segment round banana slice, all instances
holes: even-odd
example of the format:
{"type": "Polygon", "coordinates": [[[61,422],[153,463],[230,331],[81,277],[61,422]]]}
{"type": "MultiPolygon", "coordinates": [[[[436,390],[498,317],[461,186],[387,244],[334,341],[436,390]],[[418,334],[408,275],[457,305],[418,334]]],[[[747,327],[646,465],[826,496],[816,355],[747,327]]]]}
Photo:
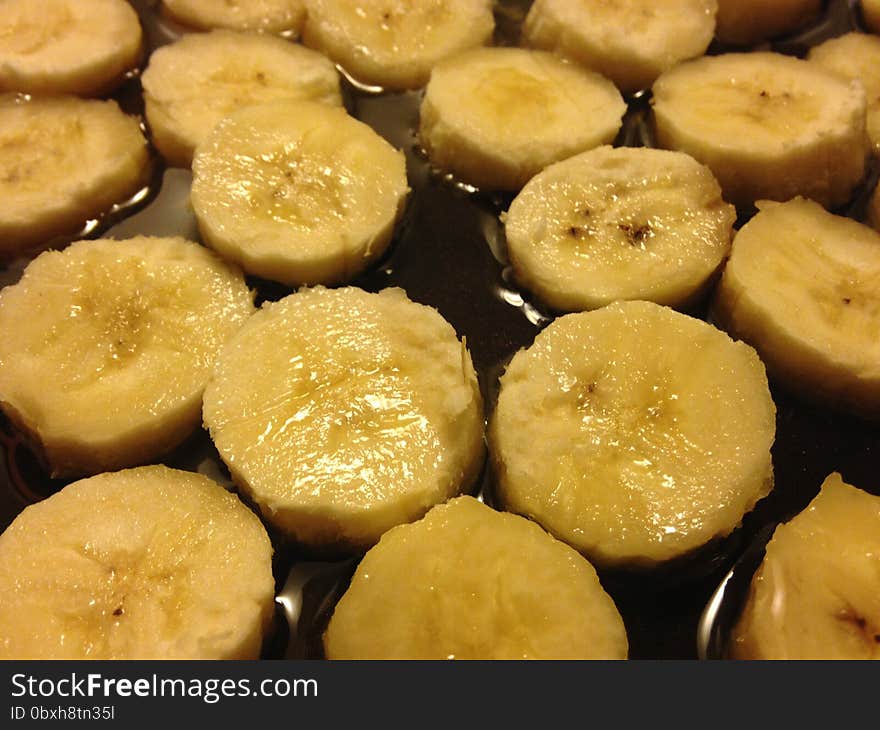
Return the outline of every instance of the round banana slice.
{"type": "Polygon", "coordinates": [[[155,465],[97,476],[74,483],[39,503],[27,507],[0,537],[0,659],[258,659],[262,640],[273,613],[272,545],[260,520],[232,494],[202,475],[155,465]]]}
{"type": "Polygon", "coordinates": [[[483,424],[480,392],[469,354],[448,323],[432,308],[410,302],[401,289],[390,289],[374,295],[351,287],[339,289],[304,289],[276,303],[264,305],[223,351],[204,397],[204,421],[221,456],[236,482],[251,495],[267,519],[296,540],[314,547],[359,548],[371,546],[390,526],[420,518],[429,508],[472,485],[483,462],[483,424]]]}
{"type": "Polygon", "coordinates": [[[672,306],[687,306],[703,293],[728,252],[737,211],[722,200],[720,187],[709,169],[682,153],[644,148],[613,148],[604,146],[556,163],[534,177],[514,200],[504,220],[509,257],[518,280],[556,310],[575,311],[598,308],[618,299],[645,299],[672,306]]]}
{"type": "Polygon", "coordinates": [[[880,574],[877,570],[877,557],[880,553],[880,498],[845,483],[839,474],[833,473],[825,480],[818,495],[805,510],[788,522],[777,527],[766,549],[765,557],[753,580],[745,609],[734,630],[730,649],[733,658],[767,660],[846,659],[855,660],[880,659],[880,574]]]}
{"type": "Polygon", "coordinates": [[[523,26],[523,42],[532,47],[557,52],[609,78],[625,93],[633,93],[649,87],[660,74],[684,60],[703,55],[710,43],[715,30],[716,0],[628,0],[624,2],[597,2],[593,0],[534,0],[523,26]]]}
{"type": "Polygon", "coordinates": [[[690,61],[662,75],[653,88],[653,111],[659,146],[685,151],[712,169],[721,184],[727,201],[745,207],[760,199],[787,200],[802,194],[830,207],[845,203],[864,176],[870,145],[866,130],[866,99],[864,90],[858,82],[848,82],[813,63],[775,53],[759,52],[744,54],[729,54],[690,61]]]}
{"type": "Polygon", "coordinates": [[[0,4],[0,91],[13,91],[30,93],[66,93],[90,96],[108,93],[123,80],[125,74],[140,62],[142,50],[142,32],[137,14],[126,0],[3,0],[0,4]]]}
{"type": "Polygon", "coordinates": [[[350,117],[344,110],[313,102],[282,101],[248,107],[225,118],[196,150],[193,162],[192,204],[204,242],[238,264],[248,273],[293,286],[305,284],[331,284],[350,280],[383,254],[387,248],[409,192],[404,156],[364,123],[350,117]]]}
{"type": "Polygon", "coordinates": [[[761,205],[759,213],[738,232],[715,300],[716,317],[729,332],[753,345],[777,381],[802,391],[806,396],[869,415],[880,416],[880,233],[850,219],[832,215],[812,201],[796,199],[786,203],[761,205]]]}
{"type": "Polygon", "coordinates": [[[716,36],[721,42],[738,45],[749,45],[797,31],[817,19],[823,8],[823,0],[774,0],[770,3],[766,0],[718,0],[718,12],[716,20],[716,36]]]}
{"type": "Polygon", "coordinates": [[[880,33],[880,0],[861,0],[861,8],[862,18],[866,26],[874,33],[880,33]]]}
{"type": "Polygon", "coordinates": [[[161,0],[161,12],[174,21],[197,30],[211,30],[217,28],[236,30],[253,30],[271,33],[292,33],[297,36],[300,32],[305,18],[305,0],[161,0]]]}
{"type": "Polygon", "coordinates": [[[628,646],[624,624],[611,598],[605,593],[591,564],[569,547],[551,537],[538,526],[518,516],[496,512],[471,497],[461,497],[434,508],[418,523],[398,526],[385,534],[359,565],[350,586],[337,605],[324,636],[325,653],[329,659],[627,659],[628,646]]]}
{"type": "Polygon", "coordinates": [[[867,101],[867,131],[873,145],[874,152],[880,154],[880,37],[854,32],[832,39],[812,48],[809,53],[808,59],[850,81],[855,80],[861,82],[866,91],[867,101]]]}
{"type": "Polygon", "coordinates": [[[515,355],[501,380],[501,388],[490,431],[490,445],[495,465],[500,499],[511,510],[532,518],[597,564],[612,567],[646,567],[684,555],[733,530],[757,501],[769,492],[772,482],[771,446],[775,436],[775,412],[763,366],[754,350],[706,323],[650,302],[621,302],[592,312],[566,315],[540,333],[531,347],[515,355]]]}
{"type": "Polygon", "coordinates": [[[491,39],[494,28],[492,0],[362,0],[355,3],[345,0],[309,0],[307,17],[303,33],[303,42],[324,53],[360,82],[395,90],[412,89],[424,86],[434,66],[442,60],[468,49],[482,45],[491,39]]]}
{"type": "Polygon", "coordinates": [[[32,436],[55,476],[90,474],[148,462],[178,444],[200,424],[201,396],[218,350],[253,311],[252,296],[241,275],[199,245],[182,240],[139,237],[125,241],[105,240],[76,242],[61,252],[45,252],[28,265],[20,282],[0,292],[0,407],[23,431],[32,436]]]}
{"type": "Polygon", "coordinates": [[[548,165],[577,153],[612,141],[618,133],[626,105],[611,81],[543,52],[511,48],[490,48],[467,52],[439,64],[432,73],[420,110],[420,139],[433,164],[454,174],[467,183],[490,189],[519,189],[532,177],[548,165]]]}
{"type": "Polygon", "coordinates": [[[142,77],[146,115],[155,145],[170,164],[182,167],[190,167],[195,147],[205,139],[222,118],[245,106],[279,99],[310,100],[337,106],[342,104],[338,72],[330,61],[316,52],[273,36],[220,30],[209,33],[184,35],[179,41],[155,50],[142,77]]]}
{"type": "Polygon", "coordinates": [[[150,161],[147,144],[136,119],[122,114],[115,101],[88,101],[70,97],[24,99],[14,95],[0,95],[0,231],[0,258],[9,258],[56,237],[75,233],[90,219],[105,213],[112,205],[132,195],[147,181],[150,161]]]}

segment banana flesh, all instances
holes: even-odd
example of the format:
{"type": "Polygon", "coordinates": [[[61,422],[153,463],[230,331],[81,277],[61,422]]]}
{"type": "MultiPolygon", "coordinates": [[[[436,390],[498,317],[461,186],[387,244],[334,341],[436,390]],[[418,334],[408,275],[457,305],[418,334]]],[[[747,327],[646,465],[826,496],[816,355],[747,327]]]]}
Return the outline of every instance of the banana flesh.
{"type": "Polygon", "coordinates": [[[807,25],[818,17],[823,7],[823,0],[774,0],[770,3],[765,0],[718,0],[716,38],[725,43],[740,45],[749,45],[794,32],[807,25]]]}
{"type": "Polygon", "coordinates": [[[161,12],[174,21],[197,30],[207,31],[212,29],[251,30],[272,33],[289,33],[299,36],[305,17],[305,0],[161,0],[161,12]]]}
{"type": "Polygon", "coordinates": [[[324,637],[325,651],[329,659],[626,659],[627,639],[624,624],[611,598],[603,590],[592,566],[572,549],[550,537],[536,525],[518,516],[496,512],[471,497],[461,497],[432,509],[422,521],[394,528],[369,552],[359,566],[349,588],[336,607],[324,637]]]}

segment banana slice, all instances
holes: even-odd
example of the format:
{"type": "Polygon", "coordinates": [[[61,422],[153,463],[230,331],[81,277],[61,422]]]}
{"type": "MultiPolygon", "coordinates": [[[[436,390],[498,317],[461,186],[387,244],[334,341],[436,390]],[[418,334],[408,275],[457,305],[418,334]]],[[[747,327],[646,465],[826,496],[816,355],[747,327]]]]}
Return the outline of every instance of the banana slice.
{"type": "Polygon", "coordinates": [[[328,659],[626,659],[628,649],[624,624],[611,598],[605,593],[592,566],[576,552],[522,517],[497,512],[470,497],[461,497],[432,509],[422,521],[390,530],[361,562],[347,591],[336,607],[323,640],[328,659]]]}
{"type": "Polygon", "coordinates": [[[442,60],[468,49],[482,45],[491,39],[494,23],[491,0],[359,0],[356,4],[346,0],[307,0],[308,12],[303,34],[304,43],[326,54],[360,82],[394,90],[413,89],[423,86],[428,80],[432,68],[442,60]]]}
{"type": "Polygon", "coordinates": [[[749,45],[794,32],[816,20],[824,7],[822,0],[746,0],[718,0],[716,36],[721,42],[739,45],[749,45]]]}
{"type": "Polygon", "coordinates": [[[126,73],[139,64],[142,52],[142,32],[137,13],[126,0],[3,0],[0,4],[0,91],[14,91],[30,93],[65,93],[89,96],[109,93],[122,81],[126,73]]]}
{"type": "Polygon", "coordinates": [[[874,148],[874,152],[880,154],[880,37],[854,32],[832,39],[812,48],[807,59],[833,72],[837,73],[848,80],[857,80],[864,86],[867,98],[867,131],[874,148]]]}
{"type": "Polygon", "coordinates": [[[438,65],[433,72],[421,106],[419,136],[433,164],[455,174],[467,183],[491,189],[518,189],[549,164],[613,140],[619,130],[626,105],[613,84],[600,76],[567,63],[548,53],[510,48],[477,49],[461,54],[438,65]]]}
{"type": "Polygon", "coordinates": [[[429,508],[472,485],[482,464],[484,451],[481,396],[469,354],[447,322],[434,309],[410,302],[399,288],[372,295],[352,287],[339,289],[305,289],[259,311],[223,351],[204,397],[204,422],[233,477],[253,498],[267,519],[296,540],[314,547],[369,548],[390,526],[420,518],[429,508]]]}
{"type": "Polygon", "coordinates": [[[136,119],[122,114],[115,101],[86,101],[71,97],[25,99],[11,94],[0,95],[0,195],[4,203],[0,207],[0,258],[10,258],[53,238],[78,231],[88,219],[97,217],[138,190],[147,181],[150,161],[147,144],[136,119]]]}
{"type": "Polygon", "coordinates": [[[880,551],[880,498],[843,482],[840,474],[833,473],[825,480],[818,495],[805,510],[788,522],[777,527],[767,547],[765,557],[753,580],[746,607],[734,631],[731,652],[734,658],[770,660],[833,659],[880,659],[880,574],[876,568],[880,551]]]}
{"type": "Polygon", "coordinates": [[[291,33],[299,36],[305,17],[305,0],[161,0],[161,13],[174,21],[197,30],[210,30],[218,28],[234,30],[252,30],[270,33],[291,33]]]}
{"type": "Polygon", "coordinates": [[[880,33],[880,0],[861,0],[861,8],[862,18],[866,26],[874,33],[880,33]]]}
{"type": "Polygon", "coordinates": [[[753,345],[779,382],[798,389],[811,398],[869,415],[880,416],[880,234],[850,219],[832,215],[812,201],[796,199],[786,203],[761,205],[759,214],[738,232],[714,304],[717,318],[729,332],[753,345]]]}
{"type": "Polygon", "coordinates": [[[685,154],[645,148],[613,148],[605,146],[552,165],[532,179],[512,203],[504,221],[509,256],[518,280],[554,309],[572,311],[597,308],[619,299],[643,299],[681,307],[701,296],[729,250],[736,210],[722,200],[720,187],[710,171],[685,154]]]}
{"type": "Polygon", "coordinates": [[[204,140],[222,118],[245,106],[280,99],[309,100],[338,106],[342,104],[338,74],[333,64],[320,54],[273,36],[220,30],[209,33],[184,35],[178,42],[155,50],[142,77],[146,114],[156,147],[172,165],[190,167],[195,147],[204,140]]]}
{"type": "Polygon", "coordinates": [[[182,240],[139,237],[124,241],[105,240],[76,242],[62,252],[45,252],[29,264],[20,282],[0,292],[0,407],[21,429],[33,437],[55,476],[88,474],[148,462],[178,444],[199,425],[202,393],[217,351],[253,311],[253,297],[240,275],[199,245],[182,240]]]}
{"type": "Polygon", "coordinates": [[[70,485],[41,502],[27,507],[0,537],[0,659],[257,659],[273,610],[272,545],[261,522],[237,498],[203,475],[154,466],[99,475],[70,485]]]}
{"type": "Polygon", "coordinates": [[[500,394],[489,432],[500,500],[512,511],[531,517],[555,535],[585,554],[594,564],[612,567],[650,566],[688,553],[732,531],[757,501],[769,492],[772,482],[771,446],[775,435],[775,409],[761,362],[752,347],[732,340],[709,324],[649,302],[621,302],[592,312],[566,315],[541,332],[531,347],[515,355],[501,380],[500,394]]]}
{"type": "Polygon", "coordinates": [[[523,27],[523,41],[529,46],[559,53],[609,78],[625,93],[632,93],[649,87],[660,74],[684,60],[703,55],[710,43],[715,30],[716,0],[627,0],[623,2],[597,2],[593,0],[536,0],[531,6],[523,27]]]}
{"type": "Polygon", "coordinates": [[[290,285],[339,283],[350,280],[383,254],[387,248],[409,192],[404,156],[365,124],[350,117],[344,110],[312,102],[284,101],[251,106],[225,118],[196,150],[194,161],[191,200],[204,241],[251,274],[290,285]]]}
{"type": "Polygon", "coordinates": [[[864,176],[870,145],[866,130],[866,96],[859,82],[845,83],[840,77],[804,60],[772,53],[758,52],[709,57],[684,64],[664,74],[653,87],[653,111],[659,146],[685,151],[712,169],[721,184],[727,201],[743,207],[760,199],[787,200],[801,194],[830,207],[845,203],[864,176]]]}

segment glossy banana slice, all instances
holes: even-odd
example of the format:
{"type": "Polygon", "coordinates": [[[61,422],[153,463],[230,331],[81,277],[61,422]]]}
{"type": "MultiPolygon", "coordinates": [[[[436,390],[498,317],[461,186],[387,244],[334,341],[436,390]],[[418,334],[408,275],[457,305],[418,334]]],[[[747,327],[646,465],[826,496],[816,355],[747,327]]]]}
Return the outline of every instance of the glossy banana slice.
{"type": "Polygon", "coordinates": [[[618,91],[607,79],[561,60],[549,53],[510,48],[477,49],[461,54],[438,65],[432,74],[420,111],[420,139],[433,164],[456,175],[466,183],[490,189],[518,189],[549,164],[613,140],[619,130],[626,107],[618,91]]]}
{"type": "Polygon", "coordinates": [[[284,101],[247,107],[223,120],[197,149],[193,163],[192,203],[204,241],[224,256],[238,263],[247,273],[290,285],[339,283],[350,280],[386,251],[409,192],[404,156],[365,124],[350,117],[344,110],[313,102],[284,101]]]}
{"type": "Polygon", "coordinates": [[[42,502],[27,507],[0,537],[0,658],[9,659],[257,659],[262,639],[272,617],[274,588],[271,543],[259,519],[234,496],[204,475],[150,466],[97,476],[71,484],[42,502]]]}
{"type": "Polygon", "coordinates": [[[422,521],[390,530],[361,562],[347,591],[337,605],[323,640],[328,659],[626,659],[628,646],[624,624],[611,598],[605,593],[592,566],[575,551],[548,535],[538,526],[518,516],[497,512],[470,497],[461,497],[432,509],[422,521]]]}
{"type": "Polygon", "coordinates": [[[314,101],[337,106],[342,104],[338,74],[333,64],[318,53],[273,36],[219,30],[203,34],[186,34],[178,42],[155,50],[142,77],[146,113],[154,143],[169,163],[181,167],[190,167],[194,150],[223,118],[245,106],[282,99],[314,101]]]}
{"type": "Polygon", "coordinates": [[[861,8],[862,18],[866,26],[874,33],[880,33],[880,0],[861,0],[861,8]]]}
{"type": "Polygon", "coordinates": [[[725,43],[740,45],[749,45],[797,31],[817,19],[823,8],[822,0],[745,0],[718,0],[716,38],[725,43]]]}
{"type": "Polygon", "coordinates": [[[818,495],[805,510],[788,522],[777,527],[767,547],[765,557],[753,580],[746,607],[734,631],[731,652],[734,658],[771,660],[828,659],[880,659],[880,574],[877,570],[877,557],[880,553],[880,498],[843,482],[840,474],[834,473],[825,480],[818,495]]]}
{"type": "Polygon", "coordinates": [[[85,101],[73,97],[35,98],[31,100],[6,93],[0,98],[0,258],[9,258],[59,236],[76,233],[88,220],[99,216],[134,193],[147,182],[150,163],[147,144],[136,119],[122,114],[115,101],[85,101]]]}
{"type": "Polygon", "coordinates": [[[557,52],[609,78],[625,93],[632,93],[649,87],[660,74],[684,60],[703,55],[711,41],[715,30],[716,0],[628,0],[624,2],[587,0],[534,0],[523,26],[523,40],[528,46],[557,52]]]}
{"type": "Polygon", "coordinates": [[[299,36],[305,17],[305,0],[161,0],[161,11],[164,15],[181,24],[202,31],[220,28],[234,30],[252,30],[273,33],[291,33],[299,36]]]}
{"type": "Polygon", "coordinates": [[[807,59],[849,80],[857,80],[865,87],[867,100],[867,129],[875,154],[880,154],[880,37],[859,33],[850,33],[829,40],[811,49],[807,59]]]}
{"type": "Polygon", "coordinates": [[[432,308],[412,303],[399,288],[372,295],[354,287],[331,290],[319,288],[300,291],[259,311],[224,350],[204,398],[204,419],[219,452],[236,482],[250,494],[268,520],[298,541],[314,547],[368,548],[391,526],[420,518],[430,507],[472,486],[483,463],[483,423],[480,392],[469,354],[448,323],[432,308]]]}
{"type": "Polygon", "coordinates": [[[131,5],[124,0],[3,0],[0,4],[0,91],[13,91],[31,93],[66,93],[90,96],[108,93],[122,81],[126,73],[139,64],[142,52],[142,33],[138,17],[131,5]]]}
{"type": "Polygon", "coordinates": [[[850,219],[832,215],[812,201],[796,199],[786,203],[762,205],[760,212],[738,233],[714,303],[717,318],[729,332],[755,346],[770,371],[780,383],[803,392],[808,397],[874,416],[880,416],[880,234],[850,219]]]}
{"type": "Polygon", "coordinates": [[[643,148],[613,148],[604,146],[555,164],[535,176],[514,200],[504,219],[509,258],[518,279],[550,307],[568,312],[593,309],[620,299],[645,299],[672,306],[685,306],[703,293],[729,250],[736,210],[722,200],[720,187],[710,171],[683,153],[643,148]]]}
{"type": "Polygon", "coordinates": [[[45,252],[30,263],[19,283],[0,290],[0,408],[33,439],[56,476],[91,474],[150,461],[179,443],[199,425],[202,393],[218,350],[253,311],[252,296],[239,273],[196,244],[179,239],[139,238],[123,241],[105,240],[76,242],[61,252],[45,252]]]}
{"type": "Polygon", "coordinates": [[[537,336],[533,345],[515,355],[502,378],[500,393],[490,428],[490,443],[501,501],[508,509],[533,519],[599,565],[618,567],[650,566],[686,554],[716,538],[729,534],[772,485],[771,447],[775,433],[775,411],[763,367],[755,351],[704,322],[649,302],[627,302],[557,319],[537,336]]]}
{"type": "Polygon", "coordinates": [[[858,82],[849,82],[807,61],[772,53],[757,52],[745,54],[727,54],[688,62],[664,74],[653,87],[653,111],[659,146],[689,153],[712,170],[722,186],[726,200],[743,207],[759,199],[786,200],[801,194],[830,207],[845,203],[864,176],[870,145],[866,130],[866,96],[858,82]]]}
{"type": "Polygon", "coordinates": [[[341,66],[359,82],[393,90],[412,89],[424,86],[435,64],[444,59],[471,48],[482,45],[491,39],[494,23],[491,0],[359,0],[355,3],[345,0],[307,0],[308,14],[302,37],[306,44],[324,53],[341,66]]]}

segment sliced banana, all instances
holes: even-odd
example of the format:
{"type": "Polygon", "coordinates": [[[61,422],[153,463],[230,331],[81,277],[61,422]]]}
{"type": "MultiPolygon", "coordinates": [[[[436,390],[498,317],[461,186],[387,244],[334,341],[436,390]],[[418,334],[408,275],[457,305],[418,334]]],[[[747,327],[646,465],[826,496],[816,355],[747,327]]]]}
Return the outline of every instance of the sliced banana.
{"type": "Polygon", "coordinates": [[[863,20],[868,29],[875,33],[880,33],[880,0],[861,0],[861,12],[863,20]]]}
{"type": "Polygon", "coordinates": [[[0,292],[0,407],[22,430],[32,436],[56,477],[89,474],[147,462],[178,444],[199,425],[202,393],[218,350],[253,311],[252,296],[241,275],[199,245],[182,240],[139,237],[124,241],[105,240],[76,242],[61,252],[45,252],[29,264],[20,282],[0,292]]]}
{"type": "Polygon", "coordinates": [[[518,280],[556,310],[573,311],[598,308],[618,299],[645,299],[672,306],[684,306],[701,296],[728,252],[737,211],[722,200],[720,187],[710,171],[683,153],[645,148],[614,148],[603,146],[552,165],[529,181],[512,203],[504,221],[509,257],[518,280]]]}
{"type": "Polygon", "coordinates": [[[115,101],[87,101],[71,97],[37,98],[30,100],[10,94],[0,95],[0,198],[0,258],[9,258],[61,235],[76,233],[89,219],[97,217],[138,190],[147,181],[150,161],[147,144],[136,119],[122,114],[115,101]]]}
{"type": "Polygon", "coordinates": [[[626,106],[618,91],[610,81],[544,52],[510,48],[490,48],[463,53],[438,65],[432,74],[420,110],[419,137],[433,164],[454,174],[467,183],[490,189],[517,189],[548,165],[577,153],[612,141],[619,131],[626,106]]]}
{"type": "Polygon", "coordinates": [[[221,119],[244,106],[281,99],[309,100],[338,106],[342,104],[338,74],[332,62],[316,52],[273,36],[219,30],[203,34],[187,34],[175,43],[158,49],[152,55],[142,78],[146,114],[155,144],[168,162],[176,166],[190,167],[195,147],[204,140],[221,119]]]}
{"type": "Polygon", "coordinates": [[[109,93],[122,81],[126,73],[139,64],[142,52],[142,32],[137,14],[126,0],[3,0],[0,4],[0,91],[13,91],[31,93],[66,93],[90,96],[109,93]]]}
{"type": "Polygon", "coordinates": [[[880,498],[843,482],[840,474],[834,473],[825,480],[818,495],[805,510],[788,522],[777,527],[766,549],[766,555],[753,580],[745,609],[733,633],[731,651],[733,658],[771,660],[838,659],[880,659],[880,572],[876,569],[880,549],[880,498]]]}
{"type": "Polygon", "coordinates": [[[234,30],[252,30],[273,33],[291,33],[299,36],[305,17],[305,0],[161,0],[161,12],[167,17],[185,26],[204,31],[219,28],[234,30]]]}
{"type": "Polygon", "coordinates": [[[251,274],[290,285],[339,283],[350,280],[383,254],[387,248],[409,192],[404,156],[365,124],[350,117],[344,110],[313,102],[282,101],[248,107],[225,118],[196,150],[194,158],[191,200],[204,242],[251,274]]]}
{"type": "Polygon", "coordinates": [[[516,354],[505,372],[490,429],[490,443],[501,501],[508,509],[531,518],[588,557],[595,564],[612,567],[650,566],[684,555],[732,531],[757,501],[769,492],[772,482],[771,446],[775,435],[775,412],[763,366],[754,350],[705,323],[650,302],[621,302],[591,312],[565,315],[540,333],[531,347],[516,354]]]}
{"type": "Polygon", "coordinates": [[[468,49],[482,45],[491,39],[494,27],[492,0],[363,0],[353,3],[348,0],[307,0],[308,12],[303,34],[304,43],[324,53],[341,66],[359,82],[395,90],[412,89],[424,86],[434,66],[442,60],[468,49]]]}
{"type": "Polygon", "coordinates": [[[684,60],[703,55],[710,43],[715,30],[716,0],[629,0],[625,2],[585,0],[536,0],[531,6],[523,27],[523,40],[528,46],[557,52],[609,78],[625,93],[632,93],[649,87],[660,74],[684,60]]]}
{"type": "Polygon", "coordinates": [[[880,154],[880,37],[852,32],[829,40],[811,49],[808,56],[809,60],[847,79],[861,82],[866,92],[867,102],[867,130],[876,154],[880,154]]]}
{"type": "Polygon", "coordinates": [[[625,626],[611,598],[605,593],[592,566],[572,549],[551,537],[538,526],[518,516],[497,512],[470,497],[461,497],[432,509],[422,521],[390,530],[360,563],[350,586],[337,605],[323,639],[328,659],[626,659],[628,650],[625,626]]]}
{"type": "Polygon", "coordinates": [[[204,397],[204,421],[221,456],[236,482],[251,495],[267,519],[295,539],[312,547],[368,548],[391,526],[420,518],[430,507],[471,486],[482,465],[484,451],[481,396],[469,354],[449,324],[432,308],[412,303],[399,288],[372,295],[354,287],[331,290],[319,288],[300,291],[259,311],[223,351],[204,397]]]}
{"type": "Polygon", "coordinates": [[[815,64],[776,53],[759,52],[744,54],[729,54],[690,61],[662,75],[653,88],[653,111],[659,146],[686,152],[711,168],[721,184],[727,201],[744,207],[760,199],[787,200],[801,194],[830,207],[845,203],[864,176],[870,145],[866,130],[866,96],[859,82],[848,82],[815,64]]]}
{"type": "Polygon", "coordinates": [[[273,613],[272,545],[260,520],[233,495],[205,476],[159,466],[150,466],[97,476],[71,484],[42,502],[27,507],[0,537],[0,656],[4,659],[256,659],[273,613]]]}
{"type": "Polygon", "coordinates": [[[753,345],[778,381],[812,398],[874,416],[880,416],[880,233],[850,219],[833,215],[811,200],[797,199],[785,203],[760,205],[760,212],[738,232],[715,301],[716,317],[729,332],[753,345]]]}
{"type": "Polygon", "coordinates": [[[823,8],[823,0],[748,0],[718,0],[716,36],[721,42],[739,45],[750,45],[797,31],[817,19],[823,8]]]}

